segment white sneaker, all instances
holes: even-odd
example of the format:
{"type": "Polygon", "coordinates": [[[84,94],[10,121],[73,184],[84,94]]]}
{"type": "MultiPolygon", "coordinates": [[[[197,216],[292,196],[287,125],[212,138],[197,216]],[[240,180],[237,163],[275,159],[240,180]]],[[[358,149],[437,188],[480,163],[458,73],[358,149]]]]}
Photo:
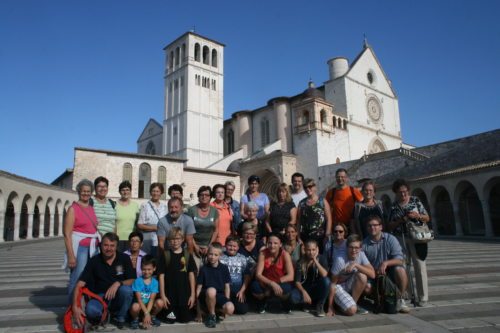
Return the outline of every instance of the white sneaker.
{"type": "Polygon", "coordinates": [[[397,310],[402,313],[409,313],[410,311],[410,309],[406,304],[404,299],[399,299],[397,303],[397,310]]]}
{"type": "Polygon", "coordinates": [[[167,319],[170,320],[176,320],[176,316],[175,316],[174,312],[170,312],[167,316],[167,319]]]}

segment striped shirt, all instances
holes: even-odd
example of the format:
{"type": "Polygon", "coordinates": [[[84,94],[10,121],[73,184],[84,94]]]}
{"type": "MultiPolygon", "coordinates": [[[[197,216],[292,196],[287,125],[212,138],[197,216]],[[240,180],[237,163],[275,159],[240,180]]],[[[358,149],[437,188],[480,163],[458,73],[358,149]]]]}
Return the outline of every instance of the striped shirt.
{"type": "Polygon", "coordinates": [[[93,202],[93,206],[96,216],[98,220],[98,230],[101,235],[110,232],[115,232],[116,220],[116,212],[107,198],[106,202],[103,204],[98,201],[94,197],[93,202]]]}

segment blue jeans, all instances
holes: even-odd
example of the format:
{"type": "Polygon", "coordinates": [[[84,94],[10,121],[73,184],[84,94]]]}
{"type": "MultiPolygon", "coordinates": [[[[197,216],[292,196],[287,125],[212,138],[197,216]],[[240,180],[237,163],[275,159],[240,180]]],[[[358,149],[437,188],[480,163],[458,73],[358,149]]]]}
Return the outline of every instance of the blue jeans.
{"type": "MultiPolygon", "coordinates": [[[[127,315],[133,301],[133,294],[132,287],[124,285],[119,287],[114,299],[110,300],[104,300],[108,305],[109,313],[113,314],[116,321],[121,322],[125,322],[127,315]]],[[[86,313],[88,320],[92,323],[96,324],[100,322],[103,310],[103,305],[98,301],[93,299],[88,302],[86,309],[86,313]]],[[[104,294],[98,294],[103,298],[104,294]]]]}
{"type": "Polygon", "coordinates": [[[73,291],[79,278],[85,267],[88,261],[89,257],[89,247],[79,245],[76,255],[76,267],[71,270],[68,288],[68,295],[70,304],[72,304],[73,298],[73,291]]]}
{"type": "MultiPolygon", "coordinates": [[[[328,296],[330,283],[330,279],[327,277],[323,277],[314,283],[304,283],[302,286],[307,292],[312,300],[313,304],[325,305],[324,304],[328,296]]],[[[302,292],[298,289],[294,288],[290,295],[290,302],[293,304],[299,304],[304,303],[302,292]]]]}

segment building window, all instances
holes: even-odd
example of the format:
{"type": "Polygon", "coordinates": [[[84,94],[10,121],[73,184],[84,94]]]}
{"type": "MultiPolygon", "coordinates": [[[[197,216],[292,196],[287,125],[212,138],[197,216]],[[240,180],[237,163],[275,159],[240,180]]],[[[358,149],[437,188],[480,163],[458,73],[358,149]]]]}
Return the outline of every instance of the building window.
{"type": "Polygon", "coordinates": [[[169,60],[169,68],[172,69],[173,65],[174,58],[174,54],[172,50],[170,53],[169,60]]]}
{"type": "MultiPolygon", "coordinates": [[[[158,183],[162,184],[164,187],[165,189],[166,187],[166,178],[167,172],[165,167],[161,166],[158,169],[158,183]]],[[[166,193],[163,193],[161,199],[166,199],[166,193]]]]}
{"type": "Polygon", "coordinates": [[[200,83],[200,75],[196,74],[195,75],[195,85],[198,85],[199,87],[200,83]]]}
{"type": "Polygon", "coordinates": [[[175,79],[174,82],[174,89],[177,90],[179,86],[179,84],[178,79],[175,79]]]}
{"type": "Polygon", "coordinates": [[[310,120],[309,114],[309,110],[308,112],[307,110],[303,112],[302,123],[302,125],[306,125],[309,124],[310,120]]]}
{"type": "Polygon", "coordinates": [[[182,62],[183,64],[186,60],[186,46],[184,42],[182,45],[182,62]]]}
{"type": "Polygon", "coordinates": [[[194,53],[194,57],[195,61],[200,61],[200,44],[198,43],[195,44],[194,53]]]}
{"type": "Polygon", "coordinates": [[[151,167],[146,163],[142,163],[139,168],[139,179],[138,194],[138,198],[150,199],[149,198],[149,189],[151,182],[151,167]]]}
{"type": "Polygon", "coordinates": [[[181,76],[180,81],[180,85],[181,87],[184,86],[184,76],[181,76]]]}
{"type": "Polygon", "coordinates": [[[146,148],[146,154],[151,155],[155,155],[156,152],[154,143],[151,141],[149,141],[146,148]]]}
{"type": "Polygon", "coordinates": [[[212,66],[214,67],[218,67],[217,61],[218,62],[217,56],[217,52],[214,48],[212,51],[212,66]]]}
{"type": "Polygon", "coordinates": [[[269,121],[267,118],[263,118],[261,122],[261,145],[262,147],[269,144],[270,142],[269,125],[269,121]]]}
{"type": "Polygon", "coordinates": [[[169,92],[172,92],[172,84],[170,81],[168,88],[169,92]]]}
{"type": "Polygon", "coordinates": [[[212,79],[212,90],[216,91],[214,90],[216,90],[216,80],[214,79],[212,79]]]}
{"type": "Polygon", "coordinates": [[[320,119],[322,124],[327,124],[327,115],[325,110],[323,108],[320,113],[320,119]]]}
{"type": "Polygon", "coordinates": [[[178,46],[175,50],[175,62],[176,66],[179,66],[180,62],[180,49],[178,46]]]}
{"type": "Polygon", "coordinates": [[[177,126],[174,126],[173,129],[173,135],[177,135],[177,126]]]}
{"type": "Polygon", "coordinates": [[[337,119],[334,115],[333,117],[333,126],[336,127],[337,125],[337,119]]]}
{"type": "Polygon", "coordinates": [[[204,46],[203,49],[203,64],[209,65],[210,63],[210,58],[209,60],[210,54],[208,46],[204,46]]]}
{"type": "Polygon", "coordinates": [[[129,163],[125,163],[123,166],[123,170],[122,181],[127,181],[132,182],[132,173],[133,169],[131,164],[129,163]]]}
{"type": "Polygon", "coordinates": [[[234,140],[234,133],[233,129],[229,129],[228,133],[227,134],[227,143],[228,141],[227,148],[227,154],[230,154],[234,152],[235,151],[234,140]]]}

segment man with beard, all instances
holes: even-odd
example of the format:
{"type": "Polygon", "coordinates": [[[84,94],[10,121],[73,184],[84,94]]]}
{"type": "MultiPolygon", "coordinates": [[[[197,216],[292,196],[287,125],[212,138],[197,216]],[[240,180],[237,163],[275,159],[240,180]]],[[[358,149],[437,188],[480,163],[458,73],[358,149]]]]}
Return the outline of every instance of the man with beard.
{"type": "Polygon", "coordinates": [[[187,244],[189,250],[192,254],[193,246],[193,236],[196,232],[194,225],[193,219],[189,216],[183,213],[183,204],[181,199],[177,197],[172,197],[168,202],[168,214],[160,219],[158,223],[158,231],[157,231],[159,247],[159,252],[162,254],[166,247],[166,243],[165,241],[169,233],[171,228],[175,226],[180,228],[185,236],[185,241],[187,244]]]}

